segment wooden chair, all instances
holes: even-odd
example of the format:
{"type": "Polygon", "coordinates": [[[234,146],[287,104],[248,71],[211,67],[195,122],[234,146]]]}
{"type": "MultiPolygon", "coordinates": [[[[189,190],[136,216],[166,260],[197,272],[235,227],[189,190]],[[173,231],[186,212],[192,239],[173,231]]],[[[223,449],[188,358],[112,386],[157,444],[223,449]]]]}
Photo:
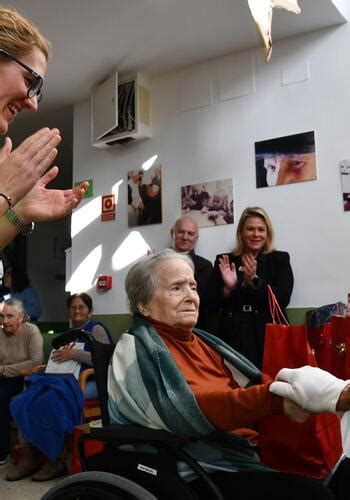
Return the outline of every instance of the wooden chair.
{"type": "MultiPolygon", "coordinates": [[[[84,421],[99,418],[101,415],[100,403],[98,399],[86,400],[84,397],[84,406],[83,413],[84,421]]],[[[86,386],[88,379],[94,378],[94,368],[87,368],[80,373],[78,381],[82,391],[85,396],[86,386]]]]}
{"type": "MultiPolygon", "coordinates": [[[[98,399],[85,400],[85,397],[84,400],[83,417],[85,422],[91,419],[95,419],[100,417],[101,413],[100,404],[98,399]]],[[[89,379],[94,378],[94,368],[88,368],[81,371],[78,381],[80,388],[85,396],[86,385],[89,379]]],[[[47,364],[45,364],[35,366],[33,369],[27,370],[22,372],[23,376],[27,376],[33,373],[37,373],[44,372],[47,364]]]]}

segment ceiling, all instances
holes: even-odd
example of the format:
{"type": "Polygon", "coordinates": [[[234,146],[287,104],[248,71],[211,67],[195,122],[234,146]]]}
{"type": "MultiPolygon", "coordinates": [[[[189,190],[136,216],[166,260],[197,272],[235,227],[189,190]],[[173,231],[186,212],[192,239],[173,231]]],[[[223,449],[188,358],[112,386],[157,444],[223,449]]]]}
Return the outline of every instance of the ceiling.
{"type": "MultiPolygon", "coordinates": [[[[53,45],[53,57],[47,72],[44,89],[44,99],[40,105],[41,113],[76,103],[87,98],[93,84],[102,80],[116,68],[122,73],[141,71],[151,75],[162,73],[236,51],[259,46],[259,38],[246,0],[13,0],[2,4],[13,6],[34,22],[53,45]]],[[[273,41],[336,25],[346,21],[334,4],[339,2],[328,0],[298,0],[302,12],[299,16],[275,8],[272,29],[273,41]]]]}

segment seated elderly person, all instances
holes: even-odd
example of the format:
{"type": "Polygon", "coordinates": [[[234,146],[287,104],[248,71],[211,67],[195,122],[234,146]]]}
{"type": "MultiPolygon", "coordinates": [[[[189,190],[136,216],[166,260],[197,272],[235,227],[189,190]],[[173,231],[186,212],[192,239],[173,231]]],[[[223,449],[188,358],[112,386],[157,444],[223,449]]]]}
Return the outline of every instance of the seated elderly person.
{"type": "Polygon", "coordinates": [[[23,388],[23,372],[43,362],[43,341],[42,336],[38,327],[25,321],[25,315],[22,302],[16,299],[9,299],[4,302],[2,312],[2,326],[0,329],[0,464],[4,464],[9,451],[10,443],[10,421],[11,417],[9,407],[11,398],[21,392],[23,388]]]}
{"type": "MultiPolygon", "coordinates": [[[[85,292],[81,292],[69,296],[67,300],[67,312],[71,327],[75,329],[82,329],[91,333],[96,340],[103,343],[113,343],[111,334],[106,326],[100,322],[91,319],[93,312],[93,304],[91,296],[85,292]]],[[[71,360],[75,360],[81,362],[81,370],[92,366],[90,347],[85,344],[84,350],[76,349],[70,345],[68,348],[58,350],[53,353],[53,359],[59,363],[71,360]]],[[[98,399],[96,384],[94,380],[90,379],[87,382],[84,397],[86,399],[98,399]]]]}
{"type": "MultiPolygon", "coordinates": [[[[285,391],[289,398],[270,392],[271,383],[259,384],[261,373],[248,361],[219,339],[200,330],[192,330],[197,320],[199,301],[193,274],[193,264],[188,257],[168,249],[143,259],[131,267],[126,278],[126,289],[134,321],[129,330],[120,337],[114,353],[108,381],[109,399],[109,411],[112,422],[124,425],[129,423],[152,428],[165,429],[183,436],[199,438],[185,445],[186,451],[201,462],[226,499],[244,500],[253,499],[280,499],[297,500],[314,498],[321,499],[345,499],[348,491],[349,459],[344,458],[327,486],[315,479],[276,471],[263,464],[246,439],[247,430],[272,415],[283,414],[295,421],[305,421],[310,415],[306,404],[304,409],[297,403],[304,404],[303,399],[293,385],[288,383],[288,372],[285,381],[274,382],[277,393],[285,391]],[[215,442],[215,430],[224,431],[227,441],[215,442]],[[248,380],[255,385],[246,385],[248,380]]],[[[346,388],[349,384],[319,370],[310,368],[335,379],[331,409],[345,410],[350,398],[346,388]]],[[[191,486],[200,498],[204,498],[200,481],[192,476],[191,486]]],[[[330,406],[320,404],[321,397],[315,397],[319,404],[309,410],[325,411],[330,406]]],[[[289,370],[299,376],[299,370],[289,370]]]]}
{"type": "MultiPolygon", "coordinates": [[[[74,426],[81,424],[83,403],[83,394],[74,375],[58,375],[43,373],[36,373],[27,378],[26,388],[11,404],[11,412],[19,430],[19,437],[21,444],[20,460],[8,469],[6,479],[10,481],[16,481],[31,475],[33,481],[45,481],[67,474],[64,445],[65,434],[73,433],[74,426]],[[46,461],[39,460],[38,448],[46,456],[46,461]]],[[[109,331],[101,322],[92,320],[93,305],[91,297],[86,293],[77,293],[70,296],[67,300],[67,310],[72,328],[80,328],[90,332],[92,336],[103,343],[111,343],[112,339],[109,331]]],[[[62,363],[73,360],[80,363],[80,370],[92,366],[90,346],[84,342],[83,349],[79,349],[77,345],[70,344],[52,352],[53,363],[62,363]]],[[[87,386],[85,397],[92,400],[97,397],[96,384],[92,380],[87,386]]]]}

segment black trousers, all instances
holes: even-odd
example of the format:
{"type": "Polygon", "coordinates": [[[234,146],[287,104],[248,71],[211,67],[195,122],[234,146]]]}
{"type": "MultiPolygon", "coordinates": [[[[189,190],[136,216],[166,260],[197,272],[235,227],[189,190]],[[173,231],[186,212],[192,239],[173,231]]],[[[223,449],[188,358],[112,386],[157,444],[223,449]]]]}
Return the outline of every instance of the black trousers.
{"type": "Polygon", "coordinates": [[[350,458],[345,458],[339,465],[328,486],[333,493],[336,500],[348,500],[350,497],[349,485],[350,471],[350,458]]]}
{"type": "MultiPolygon", "coordinates": [[[[333,492],[330,487],[327,487],[320,481],[297,475],[274,472],[260,472],[253,471],[240,473],[218,472],[209,475],[221,492],[226,500],[336,500],[350,499],[350,497],[345,495],[345,475],[343,478],[343,485],[344,487],[343,496],[337,496],[336,491],[333,492]]],[[[208,500],[212,499],[200,480],[196,480],[190,483],[200,500],[204,499],[208,500]]]]}
{"type": "Polygon", "coordinates": [[[19,393],[23,390],[23,377],[6,377],[4,378],[0,378],[0,453],[3,454],[9,452],[10,444],[10,424],[11,416],[9,407],[11,398],[19,393]]]}

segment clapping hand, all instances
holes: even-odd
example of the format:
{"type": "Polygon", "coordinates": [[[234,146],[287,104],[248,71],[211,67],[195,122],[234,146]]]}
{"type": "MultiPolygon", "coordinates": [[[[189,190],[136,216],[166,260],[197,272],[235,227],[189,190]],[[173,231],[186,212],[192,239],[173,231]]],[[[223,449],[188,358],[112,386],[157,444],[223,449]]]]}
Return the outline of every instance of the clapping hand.
{"type": "Polygon", "coordinates": [[[256,275],[257,273],[257,262],[255,258],[252,253],[247,253],[242,256],[242,257],[244,280],[245,283],[250,283],[256,275]]]}
{"type": "Polygon", "coordinates": [[[12,144],[11,139],[7,137],[3,146],[0,150],[0,191],[10,198],[13,205],[17,203],[20,199],[30,191],[56,157],[57,153],[57,147],[61,140],[61,137],[58,129],[43,128],[22,142],[19,147],[12,151],[12,144]]]}
{"type": "Polygon", "coordinates": [[[83,197],[85,192],[88,187],[88,182],[83,182],[80,186],[70,189],[63,190],[46,188],[46,185],[56,177],[58,173],[58,167],[52,167],[47,173],[43,175],[28,194],[16,205],[15,210],[17,214],[25,223],[29,223],[33,221],[45,221],[58,219],[67,215],[77,206],[83,197]]]}
{"type": "Polygon", "coordinates": [[[228,255],[223,255],[219,260],[219,267],[220,271],[224,284],[224,293],[227,297],[237,285],[237,275],[235,265],[233,262],[230,264],[228,255]]]}

